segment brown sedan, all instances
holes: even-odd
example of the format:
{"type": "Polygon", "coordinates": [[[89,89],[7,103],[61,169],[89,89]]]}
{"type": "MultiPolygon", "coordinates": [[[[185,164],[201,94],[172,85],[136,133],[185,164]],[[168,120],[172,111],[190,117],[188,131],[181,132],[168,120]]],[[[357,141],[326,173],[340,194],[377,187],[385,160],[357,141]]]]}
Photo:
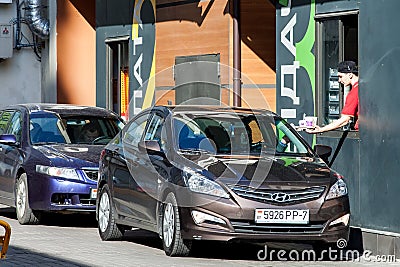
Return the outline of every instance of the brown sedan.
{"type": "Polygon", "coordinates": [[[120,239],[127,228],[136,227],[160,233],[166,255],[175,256],[189,255],[193,240],[204,240],[265,242],[272,241],[322,242],[329,243],[348,238],[350,211],[346,184],[343,177],[329,167],[285,120],[270,111],[204,106],[185,106],[181,107],[156,107],[143,111],[132,119],[118,136],[107,145],[101,156],[98,185],[97,214],[99,233],[103,240],[120,239]]]}

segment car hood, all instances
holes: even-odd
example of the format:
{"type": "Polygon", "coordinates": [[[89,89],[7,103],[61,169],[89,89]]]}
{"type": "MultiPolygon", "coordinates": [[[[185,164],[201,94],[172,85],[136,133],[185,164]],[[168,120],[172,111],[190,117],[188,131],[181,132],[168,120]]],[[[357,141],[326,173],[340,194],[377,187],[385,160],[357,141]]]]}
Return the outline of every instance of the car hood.
{"type": "Polygon", "coordinates": [[[216,155],[202,155],[201,157],[195,158],[186,157],[200,168],[211,173],[221,181],[225,183],[243,184],[243,185],[268,183],[269,184],[286,184],[288,185],[302,183],[325,184],[330,182],[331,178],[331,170],[321,159],[312,157],[296,157],[271,155],[259,156],[250,156],[230,155],[226,156],[216,155]]]}
{"type": "Polygon", "coordinates": [[[104,146],[99,145],[69,144],[54,144],[52,145],[48,145],[36,146],[35,148],[51,161],[51,164],[57,166],[63,166],[80,167],[84,166],[89,167],[97,167],[99,162],[100,154],[104,146]]]}

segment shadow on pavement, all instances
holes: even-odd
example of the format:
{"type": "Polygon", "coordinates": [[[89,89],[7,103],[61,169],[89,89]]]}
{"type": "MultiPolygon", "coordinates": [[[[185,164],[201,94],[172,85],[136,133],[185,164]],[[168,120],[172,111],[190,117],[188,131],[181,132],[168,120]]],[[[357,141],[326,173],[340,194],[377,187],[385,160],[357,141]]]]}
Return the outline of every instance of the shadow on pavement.
{"type": "MultiPolygon", "coordinates": [[[[356,255],[362,255],[362,249],[359,245],[358,233],[352,232],[350,236],[349,246],[341,252],[333,243],[328,255],[328,246],[321,246],[320,250],[316,245],[297,243],[282,243],[278,242],[258,243],[236,242],[199,241],[194,241],[190,257],[197,258],[207,258],[231,260],[277,261],[282,261],[279,256],[287,261],[341,261],[343,262],[355,260],[357,259],[355,252],[359,253],[356,255]],[[327,251],[321,255],[322,249],[327,251]],[[353,253],[348,253],[353,251],[353,253]]],[[[162,241],[157,234],[149,231],[137,229],[126,231],[122,240],[134,243],[158,249],[162,251],[163,249],[162,241]]]]}
{"type": "MultiPolygon", "coordinates": [[[[284,249],[286,258],[293,249],[300,253],[291,255],[295,257],[301,254],[302,251],[311,249],[315,250],[317,259],[319,259],[319,250],[326,249],[326,246],[319,249],[309,245],[301,244],[267,243],[267,248],[264,243],[257,244],[242,242],[193,241],[193,249],[190,257],[197,258],[208,258],[232,260],[249,260],[260,261],[259,257],[265,256],[265,252],[268,253],[266,261],[274,261],[279,260],[277,257],[279,251],[284,249]],[[270,254],[273,249],[275,254],[270,254]]],[[[69,227],[96,228],[97,224],[94,214],[53,214],[48,213],[44,215],[42,225],[52,226],[69,227]]],[[[66,262],[67,266],[83,266],[78,263],[70,262],[46,254],[42,254],[32,251],[16,247],[10,246],[7,255],[6,261],[0,261],[1,266],[5,263],[13,264],[21,259],[35,257],[40,258],[40,264],[44,260],[55,263],[66,262]]],[[[126,231],[122,240],[157,249],[163,250],[162,242],[157,233],[139,229],[126,231]]],[[[350,257],[345,253],[349,251],[358,251],[360,256],[363,251],[361,232],[356,229],[351,228],[350,239],[344,252],[344,257],[333,259],[324,257],[320,260],[335,261],[350,261],[356,259],[355,254],[348,254],[353,257],[350,257]]],[[[3,207],[0,210],[0,215],[13,220],[16,220],[15,208],[3,207]]],[[[339,255],[339,251],[334,254],[339,255]]]]}
{"type": "Polygon", "coordinates": [[[132,229],[134,230],[125,231],[124,235],[122,240],[154,248],[158,249],[163,250],[163,248],[161,240],[156,233],[151,232],[149,231],[138,229],[132,229]]]}
{"type": "MultiPolygon", "coordinates": [[[[68,227],[94,228],[96,228],[97,224],[94,213],[73,213],[69,214],[47,213],[43,213],[42,218],[41,225],[53,226],[68,227]]],[[[15,212],[15,208],[7,207],[2,207],[0,210],[0,215],[10,219],[17,220],[16,214],[15,212]]]]}
{"type": "Polygon", "coordinates": [[[92,265],[87,265],[74,261],[66,260],[62,258],[47,254],[37,252],[27,249],[14,246],[10,246],[7,253],[6,259],[0,260],[0,265],[3,266],[72,266],[88,267],[92,265]]]}
{"type": "MultiPolygon", "coordinates": [[[[241,260],[257,260],[257,253],[262,247],[257,245],[244,243],[228,243],[224,242],[204,241],[195,241],[193,244],[193,251],[190,256],[196,258],[211,258],[218,259],[241,260]]],[[[124,241],[132,242],[138,244],[158,249],[163,250],[162,242],[158,235],[158,234],[149,231],[138,229],[133,229],[135,230],[126,231],[123,238],[124,241]]]]}
{"type": "Polygon", "coordinates": [[[192,257],[201,258],[209,258],[231,260],[257,260],[258,262],[257,255],[258,251],[263,248],[259,245],[249,243],[239,242],[228,243],[224,242],[206,241],[198,241],[193,243],[192,257]]]}
{"type": "MultiPolygon", "coordinates": [[[[332,243],[330,251],[327,245],[323,246],[309,244],[295,243],[272,242],[264,243],[230,242],[204,241],[194,241],[190,257],[197,258],[208,258],[230,260],[271,261],[313,261],[346,262],[356,260],[362,255],[362,248],[359,247],[359,241],[357,237],[357,233],[351,233],[349,245],[346,249],[340,250],[332,243]],[[322,250],[326,251],[321,254],[322,250]]],[[[138,229],[136,230],[126,231],[123,240],[134,243],[158,249],[162,251],[163,247],[162,242],[156,233],[138,229]]]]}
{"type": "Polygon", "coordinates": [[[43,215],[41,224],[43,225],[52,226],[69,227],[92,228],[97,228],[97,222],[95,218],[95,214],[89,214],[85,213],[81,214],[73,213],[75,214],[56,214],[44,213],[43,215]]]}
{"type": "Polygon", "coordinates": [[[15,211],[15,208],[7,207],[3,207],[1,208],[0,209],[0,215],[6,217],[10,219],[17,219],[15,211]]]}

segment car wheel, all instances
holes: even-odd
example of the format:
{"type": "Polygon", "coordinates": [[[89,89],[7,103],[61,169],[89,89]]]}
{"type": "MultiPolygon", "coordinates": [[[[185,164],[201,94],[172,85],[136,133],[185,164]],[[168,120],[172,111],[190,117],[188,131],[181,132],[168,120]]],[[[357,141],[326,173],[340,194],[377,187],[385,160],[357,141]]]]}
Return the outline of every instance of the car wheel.
{"type": "Polygon", "coordinates": [[[100,236],[102,240],[117,240],[122,238],[124,232],[124,228],[116,224],[115,220],[116,214],[115,209],[112,202],[110,191],[108,185],[106,185],[101,188],[99,199],[97,217],[98,225],[98,229],[100,236]]]}
{"type": "Polygon", "coordinates": [[[179,212],[177,202],[175,197],[173,193],[169,193],[166,198],[163,206],[162,229],[162,236],[163,246],[165,253],[169,256],[185,256],[189,255],[191,247],[191,241],[183,240],[181,233],[181,229],[179,212]]]}
{"type": "Polygon", "coordinates": [[[24,225],[25,224],[39,224],[40,222],[40,216],[41,218],[39,211],[35,211],[31,209],[29,205],[28,194],[28,188],[27,177],[26,173],[23,173],[18,179],[16,185],[16,210],[17,218],[20,224],[24,225]]]}

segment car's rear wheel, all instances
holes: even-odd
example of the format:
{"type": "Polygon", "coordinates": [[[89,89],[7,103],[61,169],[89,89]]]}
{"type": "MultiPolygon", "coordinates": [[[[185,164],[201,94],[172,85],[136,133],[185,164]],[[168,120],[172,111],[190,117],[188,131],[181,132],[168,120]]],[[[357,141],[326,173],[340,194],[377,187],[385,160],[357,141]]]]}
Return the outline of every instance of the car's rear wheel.
{"type": "Polygon", "coordinates": [[[18,179],[16,185],[16,210],[17,218],[20,224],[39,224],[40,222],[41,213],[39,211],[35,211],[30,208],[28,197],[28,188],[27,177],[26,173],[23,173],[18,179]]]}
{"type": "Polygon", "coordinates": [[[100,236],[102,240],[117,240],[122,238],[124,231],[124,227],[117,225],[115,221],[116,213],[115,209],[113,205],[111,196],[110,191],[108,185],[104,185],[100,192],[98,208],[97,217],[98,225],[98,229],[100,236]]]}
{"type": "Polygon", "coordinates": [[[191,241],[183,239],[181,235],[181,228],[179,211],[176,199],[173,193],[169,193],[166,198],[163,206],[162,229],[162,236],[163,246],[165,253],[169,256],[185,256],[189,255],[191,248],[191,241]]]}

